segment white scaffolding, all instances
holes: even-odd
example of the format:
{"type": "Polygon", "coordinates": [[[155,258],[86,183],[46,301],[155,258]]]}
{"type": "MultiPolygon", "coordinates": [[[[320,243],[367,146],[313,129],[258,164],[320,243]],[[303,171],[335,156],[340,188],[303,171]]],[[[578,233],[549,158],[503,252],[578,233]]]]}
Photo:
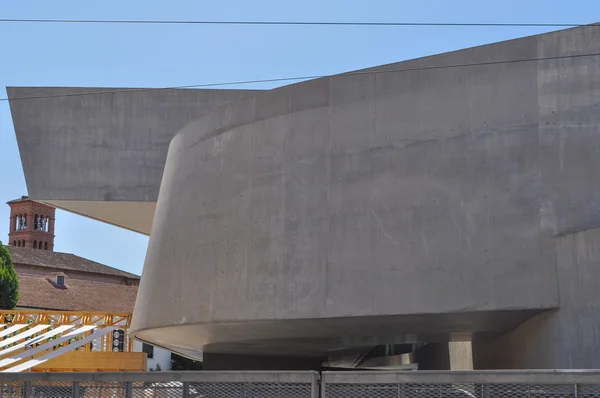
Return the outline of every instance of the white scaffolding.
{"type": "Polygon", "coordinates": [[[126,333],[129,328],[131,313],[78,312],[60,311],[18,310],[2,310],[0,314],[0,373],[22,372],[30,370],[35,371],[35,367],[69,352],[77,350],[90,351],[111,351],[116,350],[131,353],[132,343],[126,333]],[[113,340],[112,332],[119,333],[113,340]]]}

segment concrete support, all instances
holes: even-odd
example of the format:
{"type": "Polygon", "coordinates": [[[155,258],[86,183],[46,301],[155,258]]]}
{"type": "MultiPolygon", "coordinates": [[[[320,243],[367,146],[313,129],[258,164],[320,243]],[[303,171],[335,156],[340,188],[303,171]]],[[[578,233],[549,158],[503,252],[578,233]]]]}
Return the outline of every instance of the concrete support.
{"type": "Polygon", "coordinates": [[[600,290],[597,285],[600,278],[600,227],[557,237],[555,242],[556,260],[560,297],[560,309],[536,316],[511,332],[495,339],[479,339],[474,342],[473,350],[475,369],[595,369],[600,368],[600,290]]]}
{"type": "Polygon", "coordinates": [[[463,371],[473,370],[472,342],[468,341],[461,341],[457,342],[452,342],[448,343],[449,354],[450,362],[450,370],[463,371]]]}

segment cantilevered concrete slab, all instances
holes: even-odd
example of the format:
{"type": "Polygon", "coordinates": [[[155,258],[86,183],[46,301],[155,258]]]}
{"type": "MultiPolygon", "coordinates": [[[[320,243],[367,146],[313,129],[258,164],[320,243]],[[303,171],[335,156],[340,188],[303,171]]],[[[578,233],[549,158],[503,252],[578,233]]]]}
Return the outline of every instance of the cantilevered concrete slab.
{"type": "MultiPolygon", "coordinates": [[[[596,25],[504,42],[375,68],[357,73],[324,78],[249,95],[203,114],[171,132],[132,329],[136,337],[193,357],[254,355],[256,367],[281,366],[263,359],[270,356],[289,359],[297,367],[332,356],[352,355],[372,345],[475,339],[474,356],[478,367],[600,367],[600,343],[594,337],[600,334],[599,292],[580,279],[598,277],[596,233],[577,238],[562,238],[578,231],[600,225],[600,29],[596,25]],[[530,357],[550,349],[543,363],[530,357]]],[[[97,199],[151,202],[152,181],[140,170],[113,185],[95,173],[105,169],[115,173],[137,165],[123,159],[117,165],[102,163],[102,156],[83,157],[97,168],[81,163],[91,179],[68,179],[57,173],[70,197],[55,192],[60,200],[84,201],[86,192],[78,184],[89,186],[97,199]],[[140,177],[146,188],[122,189],[140,177]]],[[[139,132],[130,141],[109,140],[110,145],[97,152],[92,138],[84,138],[92,153],[110,152],[113,146],[124,156],[128,147],[151,148],[150,138],[139,132]]],[[[44,184],[36,175],[41,164],[33,154],[24,154],[29,190],[42,194],[44,184]]],[[[54,108],[47,122],[38,121],[38,135],[78,107],[54,108]]],[[[34,135],[20,151],[42,154],[34,135]]],[[[80,121],[81,125],[99,123],[95,117],[80,121]]],[[[64,154],[69,140],[59,145],[64,154]]]]}
{"type": "Polygon", "coordinates": [[[250,90],[236,90],[88,88],[8,87],[7,90],[24,171],[30,197],[45,201],[57,207],[146,234],[150,234],[153,215],[168,146],[174,134],[190,121],[218,107],[257,92],[250,90]]]}

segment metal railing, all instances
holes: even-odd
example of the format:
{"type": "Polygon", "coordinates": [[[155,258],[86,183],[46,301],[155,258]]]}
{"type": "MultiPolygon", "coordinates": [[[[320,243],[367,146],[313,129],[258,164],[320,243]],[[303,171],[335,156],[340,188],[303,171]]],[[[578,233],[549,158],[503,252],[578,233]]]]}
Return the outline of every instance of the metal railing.
{"type": "Polygon", "coordinates": [[[260,398],[314,398],[318,396],[318,373],[314,372],[206,372],[150,372],[136,373],[132,372],[114,373],[0,373],[0,398],[180,398],[260,398]]]}
{"type": "Polygon", "coordinates": [[[321,376],[321,398],[445,398],[593,398],[600,398],[600,371],[522,371],[452,372],[433,372],[429,371],[411,372],[324,372],[321,376]]]}
{"type": "Polygon", "coordinates": [[[419,371],[415,372],[360,372],[356,371],[338,372],[258,372],[254,371],[240,372],[165,372],[117,373],[0,373],[0,398],[259,398],[581,398],[600,398],[600,371],[524,371],[446,372],[419,371]]]}

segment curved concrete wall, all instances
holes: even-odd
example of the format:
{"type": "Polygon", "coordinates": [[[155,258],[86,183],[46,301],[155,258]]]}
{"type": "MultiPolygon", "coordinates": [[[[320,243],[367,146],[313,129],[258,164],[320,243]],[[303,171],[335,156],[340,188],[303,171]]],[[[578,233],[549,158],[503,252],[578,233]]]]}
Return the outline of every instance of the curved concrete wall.
{"type": "Polygon", "coordinates": [[[228,104],[187,125],[173,139],[168,153],[134,319],[135,336],[182,352],[273,353],[300,355],[323,355],[352,346],[387,341],[431,339],[461,333],[506,332],[531,313],[559,306],[553,235],[600,222],[598,173],[600,62],[593,57],[408,71],[392,70],[488,62],[599,52],[600,32],[595,28],[583,28],[485,46],[373,69],[361,74],[335,76],[285,87],[228,104]]]}

